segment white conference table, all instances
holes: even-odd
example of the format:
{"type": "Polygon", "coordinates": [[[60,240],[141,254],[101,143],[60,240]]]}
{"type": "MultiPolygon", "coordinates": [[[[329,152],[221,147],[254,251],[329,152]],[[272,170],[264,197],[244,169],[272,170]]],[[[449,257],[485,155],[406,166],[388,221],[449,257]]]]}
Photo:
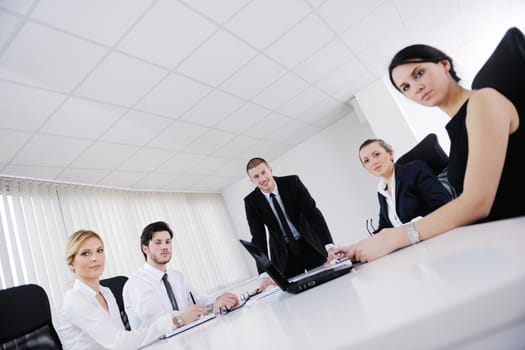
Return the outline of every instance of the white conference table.
{"type": "Polygon", "coordinates": [[[290,349],[459,349],[525,349],[525,217],[460,228],[396,252],[373,262],[357,266],[347,275],[296,295],[279,291],[247,305],[229,314],[222,316],[147,347],[148,350],[182,349],[187,350],[214,349],[218,350],[251,349],[271,350],[290,349]]]}

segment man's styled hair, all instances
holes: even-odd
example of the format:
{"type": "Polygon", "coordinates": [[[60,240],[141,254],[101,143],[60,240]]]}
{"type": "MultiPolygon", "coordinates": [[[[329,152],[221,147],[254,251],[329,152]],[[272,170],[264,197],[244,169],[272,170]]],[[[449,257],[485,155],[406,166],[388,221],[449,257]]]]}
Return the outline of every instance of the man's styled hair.
{"type": "Polygon", "coordinates": [[[173,238],[173,233],[171,229],[167,223],[162,221],[157,221],[159,222],[155,222],[151,223],[144,228],[140,238],[141,242],[141,250],[144,256],[146,261],[147,261],[147,254],[142,251],[142,247],[143,245],[148,246],[150,241],[152,240],[152,237],[155,232],[167,231],[170,234],[170,238],[173,238]]]}
{"type": "Polygon", "coordinates": [[[266,164],[268,167],[268,164],[265,159],[258,157],[254,157],[248,161],[246,168],[246,170],[247,174],[249,170],[256,167],[262,163],[266,164]]]}

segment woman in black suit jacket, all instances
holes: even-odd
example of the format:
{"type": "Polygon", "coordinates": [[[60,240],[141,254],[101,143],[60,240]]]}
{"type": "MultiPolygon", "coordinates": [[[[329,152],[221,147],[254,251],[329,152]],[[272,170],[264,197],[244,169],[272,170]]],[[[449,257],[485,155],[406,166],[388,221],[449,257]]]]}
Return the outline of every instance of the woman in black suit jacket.
{"type": "Polygon", "coordinates": [[[393,160],[393,148],[381,139],[368,139],[360,146],[359,155],[362,164],[369,173],[381,178],[377,188],[380,207],[379,220],[379,226],[374,234],[387,227],[398,227],[419,217],[424,216],[446,203],[452,199],[450,194],[425,162],[421,161],[413,161],[403,165],[395,164],[393,160]]]}

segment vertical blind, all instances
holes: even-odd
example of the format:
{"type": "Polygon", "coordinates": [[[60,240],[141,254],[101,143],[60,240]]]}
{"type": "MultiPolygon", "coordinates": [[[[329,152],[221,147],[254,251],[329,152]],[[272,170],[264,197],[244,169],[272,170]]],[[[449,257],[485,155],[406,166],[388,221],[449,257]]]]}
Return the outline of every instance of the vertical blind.
{"type": "Polygon", "coordinates": [[[246,266],[237,240],[220,194],[208,193],[171,193],[143,192],[31,181],[0,177],[0,289],[27,283],[40,284],[48,293],[54,314],[61,307],[63,294],[72,284],[75,275],[67,268],[65,260],[65,245],[70,234],[82,228],[96,231],[105,240],[106,262],[103,278],[118,275],[129,275],[144,264],[144,257],[140,248],[140,237],[143,227],[154,221],[166,221],[174,231],[172,267],[183,272],[197,289],[210,293],[250,278],[250,268],[246,266]]]}

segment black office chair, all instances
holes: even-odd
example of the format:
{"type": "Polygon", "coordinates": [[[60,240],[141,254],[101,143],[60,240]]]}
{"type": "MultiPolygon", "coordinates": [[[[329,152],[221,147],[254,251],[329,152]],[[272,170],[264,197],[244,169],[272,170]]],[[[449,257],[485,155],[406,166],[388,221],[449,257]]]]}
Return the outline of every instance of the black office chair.
{"type": "Polygon", "coordinates": [[[456,192],[449,182],[447,174],[448,160],[448,156],[440,145],[436,134],[430,133],[411,149],[399,158],[395,163],[402,165],[415,160],[421,160],[427,163],[439,180],[452,196],[454,199],[456,196],[456,192]]]}
{"type": "Polygon", "coordinates": [[[427,163],[436,175],[442,172],[448,165],[448,156],[444,151],[440,145],[436,134],[430,133],[410,150],[397,159],[396,163],[403,165],[415,160],[421,160],[427,163]]]}
{"type": "Polygon", "coordinates": [[[0,290],[0,303],[1,307],[0,322],[0,348],[4,350],[47,349],[62,349],[62,345],[53,324],[48,296],[43,288],[34,284],[29,284],[0,290]]]}
{"type": "Polygon", "coordinates": [[[116,300],[117,304],[119,308],[121,318],[124,325],[127,330],[131,330],[128,318],[125,309],[123,298],[123,289],[124,285],[129,278],[125,276],[115,276],[107,279],[100,280],[101,285],[109,288],[112,292],[116,300]]]}
{"type": "Polygon", "coordinates": [[[475,76],[472,85],[472,89],[479,89],[485,87],[491,87],[496,89],[510,100],[515,106],[522,122],[525,114],[525,38],[523,33],[516,27],[511,27],[505,34],[489,58],[475,76]]]}

